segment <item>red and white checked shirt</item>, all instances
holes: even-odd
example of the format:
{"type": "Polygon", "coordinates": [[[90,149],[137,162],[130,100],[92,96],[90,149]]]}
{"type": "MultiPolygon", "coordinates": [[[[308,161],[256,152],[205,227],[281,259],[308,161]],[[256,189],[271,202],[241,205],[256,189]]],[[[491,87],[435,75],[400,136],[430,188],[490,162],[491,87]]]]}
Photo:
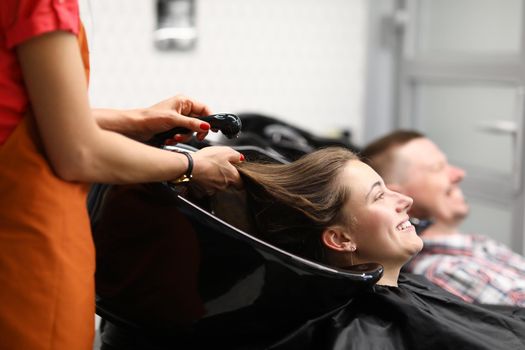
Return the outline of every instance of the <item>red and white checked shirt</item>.
{"type": "Polygon", "coordinates": [[[424,238],[424,249],[405,266],[406,271],[424,275],[433,283],[469,302],[488,304],[511,305],[525,307],[525,258],[514,252],[504,245],[486,237],[459,233],[442,237],[424,238]]]}

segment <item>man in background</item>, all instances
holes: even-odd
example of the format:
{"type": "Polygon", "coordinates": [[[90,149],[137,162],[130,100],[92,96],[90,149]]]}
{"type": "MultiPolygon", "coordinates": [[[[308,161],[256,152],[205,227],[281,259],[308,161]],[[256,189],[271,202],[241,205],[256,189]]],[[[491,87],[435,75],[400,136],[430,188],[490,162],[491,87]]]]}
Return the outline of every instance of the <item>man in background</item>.
{"type": "Polygon", "coordinates": [[[484,236],[467,234],[459,231],[459,226],[468,214],[469,209],[459,185],[465,175],[465,170],[449,164],[445,155],[433,142],[420,133],[413,131],[398,130],[369,144],[361,153],[361,158],[382,176],[388,188],[405,194],[415,199],[410,213],[411,217],[421,220],[430,220],[431,225],[420,233],[424,243],[424,249],[405,267],[407,271],[424,275],[434,283],[469,302],[488,304],[509,305],[525,307],[525,259],[502,244],[484,236]]]}

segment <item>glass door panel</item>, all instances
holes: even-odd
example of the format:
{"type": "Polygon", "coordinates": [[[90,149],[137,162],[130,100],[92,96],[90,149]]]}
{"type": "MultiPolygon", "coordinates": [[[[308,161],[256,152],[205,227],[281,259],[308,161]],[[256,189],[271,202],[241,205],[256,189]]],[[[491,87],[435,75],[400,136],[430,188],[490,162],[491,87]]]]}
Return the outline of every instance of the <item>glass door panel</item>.
{"type": "Polygon", "coordinates": [[[510,207],[500,206],[492,202],[480,201],[475,200],[473,196],[466,193],[467,198],[469,198],[470,213],[461,228],[464,232],[481,235],[485,235],[495,240],[503,243],[510,247],[513,247],[512,224],[512,211],[510,207]]]}
{"type": "Polygon", "coordinates": [[[451,162],[473,170],[478,169],[487,170],[492,174],[510,178],[515,174],[514,157],[516,155],[514,133],[510,131],[497,133],[487,132],[487,128],[496,123],[512,126],[518,125],[516,119],[518,104],[517,92],[515,87],[458,84],[450,85],[440,84],[420,83],[415,85],[415,112],[414,121],[417,126],[440,146],[449,157],[451,162]]]}
{"type": "Polygon", "coordinates": [[[415,3],[416,19],[415,28],[416,52],[427,54],[459,53],[464,54],[516,54],[521,51],[522,11],[522,0],[517,0],[420,0],[415,3]]]}

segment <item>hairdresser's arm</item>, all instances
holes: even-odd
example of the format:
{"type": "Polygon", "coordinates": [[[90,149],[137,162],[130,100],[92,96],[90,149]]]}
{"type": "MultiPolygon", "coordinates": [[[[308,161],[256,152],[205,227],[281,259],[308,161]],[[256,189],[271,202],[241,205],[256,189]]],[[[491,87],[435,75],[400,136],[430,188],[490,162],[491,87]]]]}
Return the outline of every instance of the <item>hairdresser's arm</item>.
{"type": "Polygon", "coordinates": [[[198,140],[203,140],[206,136],[211,125],[194,118],[209,115],[212,113],[206,105],[188,97],[181,95],[180,94],[160,102],[148,108],[124,110],[108,109],[93,109],[92,112],[99,126],[104,129],[121,133],[127,136],[140,141],[146,141],[152,138],[155,134],[169,130],[175,127],[184,127],[192,132],[188,135],[179,135],[175,140],[180,142],[188,139],[194,131],[198,140]]]}
{"type": "MultiPolygon", "coordinates": [[[[18,47],[17,51],[33,110],[48,158],[58,176],[71,181],[123,183],[157,181],[173,179],[184,173],[187,168],[187,159],[182,155],[147,146],[113,132],[101,129],[92,117],[87,95],[87,86],[77,42],[74,35],[64,32],[53,32],[29,40],[18,47]]],[[[223,188],[232,183],[239,184],[239,175],[230,162],[239,162],[240,153],[225,147],[212,154],[197,152],[194,157],[195,163],[194,173],[200,182],[208,184],[216,188],[223,188]]]]}

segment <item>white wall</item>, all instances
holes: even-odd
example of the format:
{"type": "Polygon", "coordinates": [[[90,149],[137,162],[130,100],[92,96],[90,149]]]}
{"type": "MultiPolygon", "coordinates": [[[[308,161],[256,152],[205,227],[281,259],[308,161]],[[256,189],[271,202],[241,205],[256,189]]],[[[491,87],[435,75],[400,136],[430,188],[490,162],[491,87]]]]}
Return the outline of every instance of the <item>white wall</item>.
{"type": "Polygon", "coordinates": [[[215,112],[259,112],[278,117],[317,133],[326,135],[340,128],[351,129],[356,143],[361,141],[363,133],[366,49],[367,0],[196,0],[197,27],[199,34],[197,47],[191,52],[159,52],[153,46],[152,35],[155,24],[155,0],[81,0],[82,17],[87,28],[90,45],[92,70],[90,91],[92,104],[97,107],[129,108],[146,106],[177,93],[183,93],[206,102],[215,112]]]}

